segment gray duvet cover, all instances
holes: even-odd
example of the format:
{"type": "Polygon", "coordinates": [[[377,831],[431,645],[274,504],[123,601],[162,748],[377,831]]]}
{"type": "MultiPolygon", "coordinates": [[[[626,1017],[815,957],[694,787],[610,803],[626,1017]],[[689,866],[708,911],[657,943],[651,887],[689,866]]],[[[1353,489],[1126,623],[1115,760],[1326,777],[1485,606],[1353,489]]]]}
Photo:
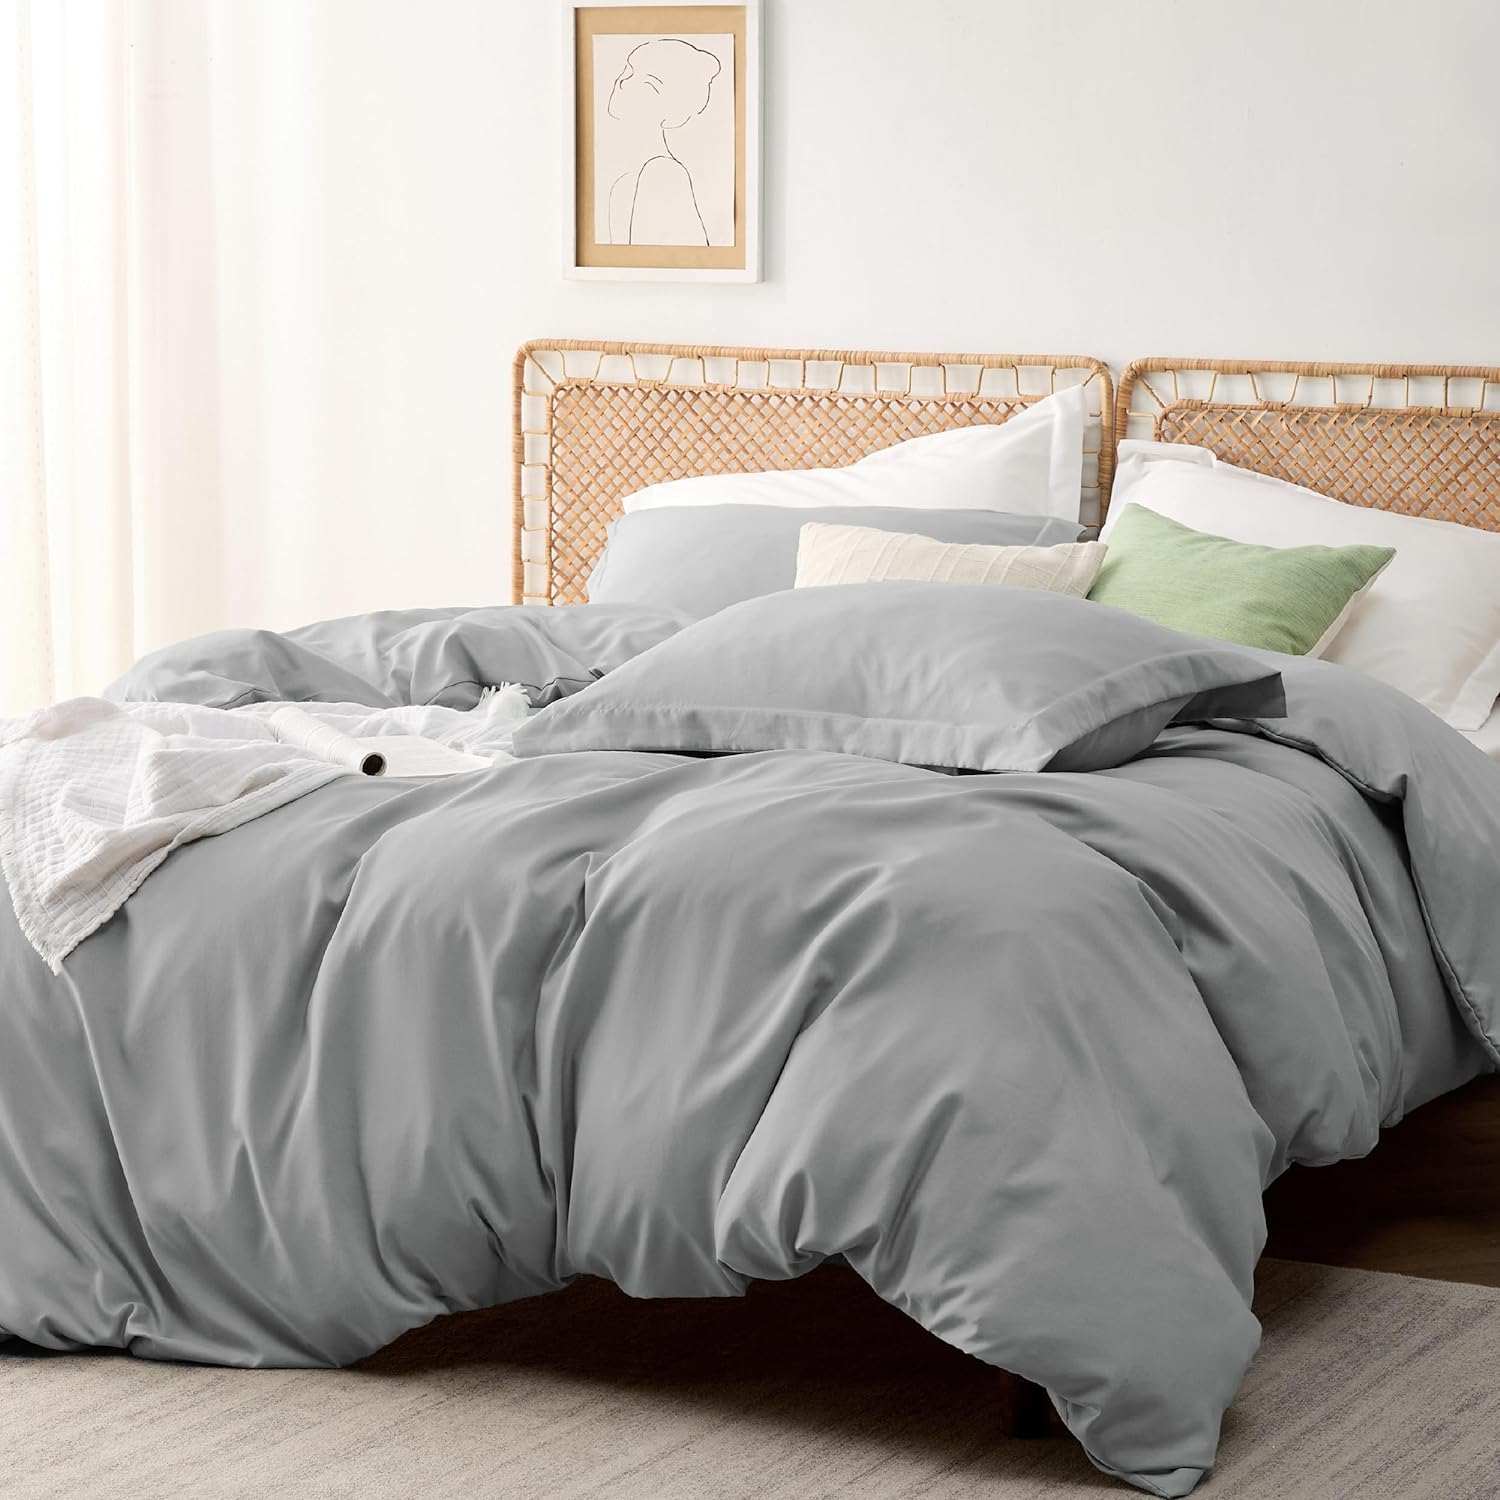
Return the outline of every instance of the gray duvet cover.
{"type": "MultiPolygon", "coordinates": [[[[710,757],[603,751],[553,754],[442,783],[339,781],[238,830],[182,849],[53,977],[0,908],[0,1330],[45,1346],[121,1345],[140,1355],[255,1365],[345,1363],[441,1313],[539,1293],[591,1272],[642,1296],[730,1295],[840,1255],[881,1295],[953,1345],[1043,1384],[1096,1465],[1158,1495],[1184,1495],[1212,1464],[1220,1420],[1258,1343],[1248,1298],[1264,1231],[1261,1188],[1286,1165],[1363,1154],[1403,1111],[1495,1063],[1500,927],[1493,919],[1500,769],[1415,704],[1337,667],[1281,660],[1288,716],[1273,723],[1169,729],[1144,756],[1102,772],[955,776],[819,750],[710,757]]],[[[313,639],[230,636],[168,652],[121,687],[141,695],[280,694],[294,660],[299,697],[392,693],[446,702],[523,674],[553,682],[593,672],[587,641],[621,642],[619,612],[597,638],[585,611],[490,611],[318,626],[313,639]]],[[[641,644],[675,627],[641,618],[641,644]]]]}

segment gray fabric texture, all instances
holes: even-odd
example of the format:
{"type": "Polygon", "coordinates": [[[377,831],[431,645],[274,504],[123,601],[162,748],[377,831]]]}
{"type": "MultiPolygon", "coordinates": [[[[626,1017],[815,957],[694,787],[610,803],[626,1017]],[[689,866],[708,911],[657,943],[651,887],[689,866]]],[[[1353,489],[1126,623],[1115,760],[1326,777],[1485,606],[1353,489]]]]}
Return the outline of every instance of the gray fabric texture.
{"type": "Polygon", "coordinates": [[[113,701],[174,701],[228,709],[265,700],[345,702],[378,707],[425,703],[465,710],[473,708],[497,669],[514,674],[504,680],[524,685],[535,708],[578,690],[678,630],[689,617],[658,607],[600,605],[542,611],[505,606],[387,611],[329,620],[281,634],[266,630],[235,629],[193,638],[149,654],[104,690],[113,701]]]}
{"type": "Polygon", "coordinates": [[[740,603],[685,628],[571,701],[531,720],[515,734],[514,752],[521,757],[572,750],[650,750],[712,754],[795,748],[855,753],[925,767],[981,771],[1092,770],[1119,764],[1148,747],[1167,724],[1225,715],[1276,716],[1284,702],[1276,661],[1219,642],[1189,638],[1136,616],[1061,595],[978,585],[884,582],[779,592],[740,603]]]}
{"type": "Polygon", "coordinates": [[[800,528],[806,522],[864,526],[890,532],[922,535],[939,541],[998,545],[1049,545],[1076,541],[1084,534],[1082,526],[1062,519],[977,510],[950,511],[899,507],[827,507],[793,508],[759,505],[665,507],[628,514],[610,525],[607,549],[589,580],[589,601],[668,606],[698,619],[745,599],[792,588],[795,578],[800,528]]]}
{"type": "MultiPolygon", "coordinates": [[[[53,976],[0,908],[0,1330],[48,1347],[122,1346],[144,1356],[250,1365],[347,1363],[444,1311],[485,1307],[597,1273],[639,1296],[728,1296],[840,1255],[881,1295],[950,1344],[1043,1384],[1095,1464],[1159,1496],[1187,1494],[1213,1462],[1220,1420],[1258,1343],[1251,1275],[1264,1239],[1261,1188],[1287,1164],[1363,1155],[1406,1109],[1494,1064],[1500,1006],[1500,932],[1491,901],[1500,829],[1500,768],[1411,701],[1327,663],[1279,662],[1288,696],[1283,720],[1167,730],[1143,756],[1105,772],[948,776],[882,760],[804,749],[704,758],[623,751],[550,754],[445,783],[349,779],[177,854],[53,976]]],[[[367,683],[426,702],[449,690],[456,658],[483,682],[575,669],[581,612],[532,612],[523,630],[439,616],[400,635],[403,661],[367,683]]],[[[373,627],[355,622],[302,661],[303,687],[343,696],[366,664],[373,627]]],[[[284,641],[237,642],[223,681],[255,684],[291,657],[284,641]]],[[[180,657],[131,678],[136,691],[168,691],[185,670],[180,657]]],[[[216,670],[199,645],[194,690],[216,670]]],[[[1096,609],[1101,652],[1114,621],[1096,609]]]]}

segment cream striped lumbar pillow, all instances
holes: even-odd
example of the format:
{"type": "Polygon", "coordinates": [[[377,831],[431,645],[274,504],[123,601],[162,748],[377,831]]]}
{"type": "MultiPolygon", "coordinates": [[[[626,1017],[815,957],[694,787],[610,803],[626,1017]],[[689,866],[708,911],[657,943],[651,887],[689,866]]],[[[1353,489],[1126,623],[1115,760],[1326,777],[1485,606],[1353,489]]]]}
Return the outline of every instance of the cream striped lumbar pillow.
{"type": "Polygon", "coordinates": [[[1000,585],[1086,597],[1108,552],[1105,543],[1090,542],[1041,546],[1011,546],[939,542],[923,535],[887,532],[875,528],[810,522],[800,528],[795,588],[880,581],[910,581],[1000,585]]]}

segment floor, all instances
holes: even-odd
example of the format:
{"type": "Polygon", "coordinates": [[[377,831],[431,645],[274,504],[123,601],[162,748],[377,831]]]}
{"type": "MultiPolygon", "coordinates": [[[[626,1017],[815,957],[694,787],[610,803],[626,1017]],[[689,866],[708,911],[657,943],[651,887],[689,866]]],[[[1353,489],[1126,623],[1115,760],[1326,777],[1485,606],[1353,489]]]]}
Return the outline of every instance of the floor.
{"type": "MultiPolygon", "coordinates": [[[[152,1364],[119,1356],[0,1355],[0,1490],[8,1500],[360,1496],[360,1500],[597,1497],[613,1500],[790,1500],[839,1495],[868,1500],[1056,1500],[1130,1493],[1092,1470],[1072,1440],[1007,1438],[1001,1376],[935,1340],[877,1299],[849,1271],[824,1269],[796,1283],[758,1286],[742,1301],[636,1302],[597,1281],[507,1308],[445,1320],[410,1335],[358,1370],[253,1372],[152,1364]]],[[[1199,1493],[1222,1500],[1493,1500],[1500,1477],[1500,1290],[1268,1260],[1256,1298],[1266,1340],[1225,1427],[1219,1469],[1199,1493]]]]}

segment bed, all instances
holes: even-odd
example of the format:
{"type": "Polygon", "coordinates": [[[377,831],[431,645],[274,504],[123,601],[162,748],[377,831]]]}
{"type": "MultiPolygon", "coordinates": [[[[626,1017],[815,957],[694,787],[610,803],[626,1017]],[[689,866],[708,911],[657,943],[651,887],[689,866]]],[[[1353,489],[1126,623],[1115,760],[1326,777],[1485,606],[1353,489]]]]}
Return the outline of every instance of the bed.
{"type": "MultiPolygon", "coordinates": [[[[1119,397],[1097,359],[549,343],[521,350],[516,385],[517,606],[392,612],[277,634],[242,630],[168,648],[126,674],[108,701],[216,709],[285,701],[477,712],[503,682],[523,687],[535,710],[492,771],[435,783],[335,779],[226,834],[178,847],[96,931],[49,966],[0,911],[0,1215],[0,1332],[58,1349],[109,1344],[146,1356],[245,1364],[343,1364],[438,1315],[540,1293],[595,1273],[641,1296],[728,1295],[838,1259],[937,1336],[1041,1387],[1097,1467],[1162,1497],[1186,1494],[1211,1470],[1220,1421],[1258,1342],[1249,1293],[1266,1230],[1261,1191],[1290,1166],[1363,1156],[1409,1110],[1493,1070],[1500,1053],[1500,935],[1481,901],[1500,842],[1500,769],[1406,695],[1338,666],[1195,639],[1058,592],[897,581],[757,593],[699,619],[644,603],[579,602],[628,493],[693,477],[847,463],[912,439],[1021,427],[1059,393],[1082,415],[1073,525],[1107,519],[1118,426],[1226,445],[1249,467],[1303,410],[1214,384],[1184,400],[1171,363],[1131,367],[1119,397]]],[[[1488,512],[1491,423],[1455,399],[1439,416],[1478,454],[1443,484],[1488,512]]],[[[1322,410],[1346,469],[1365,406],[1322,410]]]]}

